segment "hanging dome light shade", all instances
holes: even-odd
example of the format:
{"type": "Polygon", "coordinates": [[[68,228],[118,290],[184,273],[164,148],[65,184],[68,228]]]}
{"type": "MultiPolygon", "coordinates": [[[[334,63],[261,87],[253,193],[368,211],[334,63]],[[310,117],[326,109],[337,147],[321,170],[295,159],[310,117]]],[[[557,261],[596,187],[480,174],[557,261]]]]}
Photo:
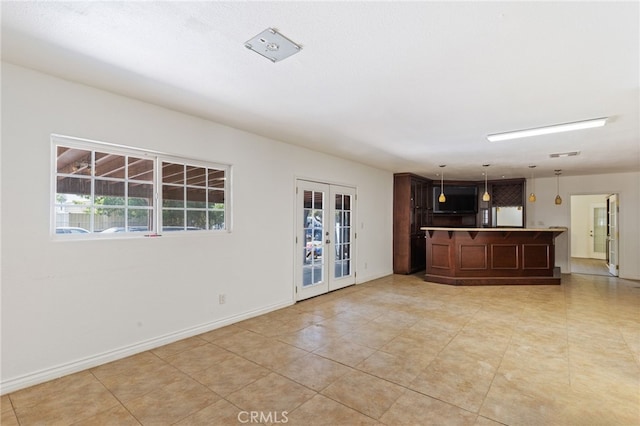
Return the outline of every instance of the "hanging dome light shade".
{"type": "Polygon", "coordinates": [[[555,170],[555,174],[557,179],[557,194],[554,201],[556,205],[561,205],[562,203],[562,199],[560,195],[559,194],[559,177],[561,173],[561,170],[555,170]]]}
{"type": "Polygon", "coordinates": [[[442,203],[446,202],[446,197],[443,190],[443,184],[444,168],[447,165],[440,165],[439,167],[443,169],[441,173],[441,192],[438,199],[439,202],[442,203]]]}
{"type": "MultiPolygon", "coordinates": [[[[485,178],[485,190],[483,195],[482,198],[483,201],[487,202],[491,200],[490,194],[488,192],[487,176],[487,172],[486,171],[484,172],[485,178]]],[[[489,167],[489,164],[483,164],[484,169],[485,168],[489,167]]]]}

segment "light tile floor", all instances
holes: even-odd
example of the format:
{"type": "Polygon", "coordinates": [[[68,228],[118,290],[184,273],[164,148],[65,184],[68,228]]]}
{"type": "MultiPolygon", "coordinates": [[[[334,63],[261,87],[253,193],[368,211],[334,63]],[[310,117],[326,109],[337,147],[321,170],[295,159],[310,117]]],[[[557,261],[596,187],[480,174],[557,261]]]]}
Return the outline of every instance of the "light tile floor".
{"type": "Polygon", "coordinates": [[[571,257],[571,269],[572,273],[583,274],[598,275],[611,276],[608,269],[606,260],[595,259],[589,258],[585,258],[571,257]]]}
{"type": "Polygon", "coordinates": [[[321,296],[271,313],[53,381],[2,396],[2,425],[65,424],[96,425],[223,425],[232,424],[349,425],[640,425],[640,282],[601,276],[566,274],[561,286],[508,286],[456,287],[427,283],[418,276],[391,276],[321,296]]]}

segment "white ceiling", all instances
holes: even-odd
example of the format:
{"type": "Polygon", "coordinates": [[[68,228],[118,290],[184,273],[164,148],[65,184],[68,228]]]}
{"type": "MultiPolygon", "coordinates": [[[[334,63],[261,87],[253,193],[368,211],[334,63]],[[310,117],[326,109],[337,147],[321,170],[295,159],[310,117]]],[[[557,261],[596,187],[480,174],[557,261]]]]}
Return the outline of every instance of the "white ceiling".
{"type": "Polygon", "coordinates": [[[536,177],[553,176],[553,169],[562,169],[565,176],[640,170],[640,7],[638,2],[236,2],[2,2],[2,60],[185,112],[279,140],[344,157],[395,172],[408,171],[435,178],[446,163],[446,178],[482,179],[482,164],[490,163],[489,178],[530,176],[528,165],[537,164],[536,177]],[[599,117],[610,117],[606,127],[489,144],[486,134],[599,117]],[[276,64],[246,49],[243,43],[270,26],[304,47],[301,52],[276,64]],[[549,154],[580,150],[578,157],[551,159],[549,154]]]}

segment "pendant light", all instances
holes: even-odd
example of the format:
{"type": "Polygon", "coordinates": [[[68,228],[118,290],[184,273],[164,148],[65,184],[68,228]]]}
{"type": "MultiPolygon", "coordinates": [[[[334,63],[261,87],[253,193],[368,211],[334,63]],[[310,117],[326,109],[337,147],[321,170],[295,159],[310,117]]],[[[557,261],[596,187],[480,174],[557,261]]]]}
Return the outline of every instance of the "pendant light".
{"type": "Polygon", "coordinates": [[[528,165],[531,170],[531,185],[532,189],[528,199],[529,202],[535,202],[536,200],[535,190],[534,175],[534,169],[537,165],[528,165]]]}
{"type": "MultiPolygon", "coordinates": [[[[482,200],[486,202],[490,201],[491,198],[488,192],[487,176],[487,172],[486,171],[484,172],[485,178],[485,189],[484,193],[482,197],[482,200]]],[[[489,164],[483,164],[483,167],[486,169],[488,166],[489,168],[489,164]]]]}
{"type": "Polygon", "coordinates": [[[556,205],[561,205],[562,203],[562,199],[559,194],[559,177],[561,173],[561,170],[558,169],[554,171],[557,179],[557,194],[554,201],[556,205]]]}
{"type": "Polygon", "coordinates": [[[438,199],[439,202],[442,203],[446,201],[446,198],[444,194],[443,188],[443,184],[444,168],[447,165],[440,165],[439,167],[443,169],[441,173],[441,192],[438,199]]]}

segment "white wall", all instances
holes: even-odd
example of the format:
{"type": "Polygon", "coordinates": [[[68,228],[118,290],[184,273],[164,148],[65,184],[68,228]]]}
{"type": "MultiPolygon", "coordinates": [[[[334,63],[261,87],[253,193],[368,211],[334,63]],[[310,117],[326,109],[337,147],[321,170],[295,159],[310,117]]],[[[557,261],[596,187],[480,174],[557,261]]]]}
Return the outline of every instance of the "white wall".
{"type": "MultiPolygon", "coordinates": [[[[533,203],[527,202],[527,227],[535,227],[564,226],[571,228],[571,195],[604,194],[618,193],[620,197],[620,212],[619,216],[620,234],[619,242],[620,246],[620,264],[619,274],[621,278],[640,280],[640,216],[640,172],[579,176],[560,176],[560,194],[563,200],[562,204],[558,206],[553,203],[556,193],[556,178],[536,178],[535,182],[537,201],[533,203]]],[[[566,233],[562,233],[556,240],[556,265],[560,266],[563,273],[569,272],[570,251],[570,236],[566,233]]],[[[527,193],[532,191],[529,180],[527,193]]]]}
{"type": "Polygon", "coordinates": [[[1,386],[4,393],[224,325],[231,322],[293,303],[294,275],[294,178],[302,177],[355,186],[358,194],[358,232],[357,269],[359,283],[392,273],[392,173],[274,141],[194,117],[3,63],[2,68],[2,190],[1,235],[2,357],[1,386]],[[50,135],[54,133],[125,145],[200,159],[233,164],[233,232],[220,235],[188,235],[101,241],[53,241],[50,236],[50,135]],[[219,293],[226,293],[226,305],[218,305],[219,293]],[[259,243],[264,250],[255,251],[259,243]]]}
{"type": "Polygon", "coordinates": [[[590,247],[594,239],[590,237],[590,233],[593,229],[591,221],[591,209],[594,204],[600,204],[606,207],[606,195],[601,194],[599,195],[577,195],[571,196],[570,242],[571,252],[570,257],[591,258],[591,252],[590,247]]]}
{"type": "MultiPolygon", "coordinates": [[[[356,186],[358,193],[358,283],[392,273],[392,174],[367,166],[284,144],[194,117],[3,63],[2,67],[1,224],[1,329],[2,341],[0,385],[4,393],[213,328],[249,316],[293,303],[294,178],[302,177],[356,186]],[[233,164],[234,231],[228,234],[99,241],[56,242],[49,237],[50,141],[51,132],[233,164]],[[257,241],[268,243],[268,250],[258,256],[251,252],[257,241]],[[220,306],[217,302],[219,293],[227,294],[227,303],[220,306]],[[256,220],[256,210],[263,219],[256,220]]],[[[561,194],[565,202],[560,206],[554,206],[555,178],[536,178],[537,202],[527,206],[527,226],[570,226],[570,194],[620,193],[620,276],[640,280],[640,172],[594,176],[561,177],[561,194]]],[[[557,238],[556,259],[563,271],[568,271],[569,239],[565,233],[557,238]]]]}

